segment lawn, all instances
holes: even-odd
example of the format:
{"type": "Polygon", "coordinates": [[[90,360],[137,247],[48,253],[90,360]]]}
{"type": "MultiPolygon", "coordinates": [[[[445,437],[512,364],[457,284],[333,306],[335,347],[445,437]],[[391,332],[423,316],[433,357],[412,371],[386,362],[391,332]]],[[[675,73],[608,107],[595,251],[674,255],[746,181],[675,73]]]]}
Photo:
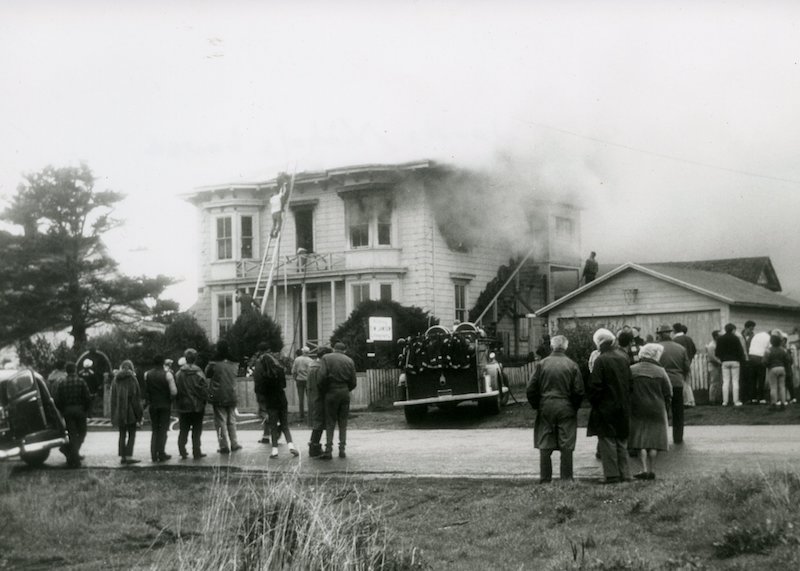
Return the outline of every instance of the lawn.
{"type": "Polygon", "coordinates": [[[640,482],[608,486],[588,482],[542,485],[529,481],[494,479],[407,479],[303,481],[295,478],[180,469],[39,471],[18,468],[11,473],[0,473],[0,569],[131,569],[135,568],[194,569],[320,568],[322,560],[328,568],[353,568],[475,570],[495,569],[594,570],[627,569],[800,569],[800,473],[752,475],[724,474],[705,480],[640,482]]]}

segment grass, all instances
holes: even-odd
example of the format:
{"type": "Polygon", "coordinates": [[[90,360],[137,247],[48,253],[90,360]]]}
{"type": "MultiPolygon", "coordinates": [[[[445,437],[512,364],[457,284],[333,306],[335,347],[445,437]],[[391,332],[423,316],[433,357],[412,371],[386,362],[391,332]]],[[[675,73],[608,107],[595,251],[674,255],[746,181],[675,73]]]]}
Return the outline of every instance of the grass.
{"type": "Polygon", "coordinates": [[[0,569],[299,569],[431,569],[654,570],[800,568],[800,472],[779,472],[757,475],[722,473],[699,480],[671,480],[607,486],[587,482],[541,485],[519,480],[437,479],[339,480],[315,481],[228,472],[165,470],[115,471],[34,471],[19,469],[9,475],[7,487],[0,487],[0,569]]]}

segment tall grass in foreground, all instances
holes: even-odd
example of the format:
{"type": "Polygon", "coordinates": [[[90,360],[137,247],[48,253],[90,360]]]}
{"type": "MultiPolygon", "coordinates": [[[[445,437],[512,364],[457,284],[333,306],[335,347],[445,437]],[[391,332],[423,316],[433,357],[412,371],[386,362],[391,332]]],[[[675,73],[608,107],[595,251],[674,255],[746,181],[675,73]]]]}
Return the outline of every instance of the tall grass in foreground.
{"type": "Polygon", "coordinates": [[[201,569],[228,570],[288,570],[331,569],[399,571],[424,568],[415,550],[408,551],[397,549],[380,510],[363,502],[356,486],[345,483],[306,484],[295,475],[271,475],[246,478],[234,482],[217,473],[209,494],[209,500],[202,515],[201,528],[193,538],[178,543],[174,549],[165,551],[154,566],[160,569],[193,570],[201,569]]]}

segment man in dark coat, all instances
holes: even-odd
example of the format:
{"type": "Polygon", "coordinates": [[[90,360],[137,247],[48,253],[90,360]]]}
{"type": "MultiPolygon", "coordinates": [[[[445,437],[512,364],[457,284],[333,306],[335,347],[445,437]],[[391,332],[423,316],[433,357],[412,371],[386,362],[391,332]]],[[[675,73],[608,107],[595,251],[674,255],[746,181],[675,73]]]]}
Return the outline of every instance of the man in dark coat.
{"type": "MultiPolygon", "coordinates": [[[[688,334],[688,326],[676,322],[673,326],[672,340],[686,349],[690,366],[697,352],[697,348],[692,338],[688,334]]],[[[691,385],[691,373],[684,379],[684,390],[683,394],[685,407],[691,407],[695,406],[695,401],[693,391],[691,385]]]]}
{"type": "Polygon", "coordinates": [[[597,436],[606,484],[632,480],[628,463],[627,439],[629,434],[631,378],[628,356],[622,351],[614,347],[615,335],[607,329],[599,329],[593,336],[594,342],[600,352],[594,362],[586,392],[592,407],[587,428],[587,436],[597,436]]]}
{"type": "Polygon", "coordinates": [[[153,368],[145,372],[145,384],[144,397],[149,409],[151,425],[151,461],[156,462],[168,461],[171,457],[165,450],[170,421],[170,415],[172,403],[172,399],[177,393],[174,377],[171,372],[166,371],[164,367],[165,358],[157,354],[153,359],[153,368]]]}
{"type": "Polygon", "coordinates": [[[319,374],[322,357],[332,351],[327,347],[320,347],[317,351],[317,359],[313,360],[309,367],[307,379],[307,386],[309,413],[308,420],[311,430],[311,434],[309,442],[309,457],[317,457],[321,456],[323,452],[321,442],[321,438],[326,428],[324,395],[320,390],[320,383],[319,374]]]}
{"type": "Polygon", "coordinates": [[[691,371],[689,358],[685,348],[671,339],[670,335],[672,328],[666,323],[657,328],[658,343],[664,346],[664,351],[660,359],[660,363],[665,369],[670,379],[673,391],[671,405],[673,429],[673,442],[680,445],[683,441],[684,421],[684,400],[683,395],[684,385],[691,371]]]}
{"type": "Polygon", "coordinates": [[[342,342],[337,342],[334,347],[334,352],[323,356],[321,360],[319,375],[321,389],[324,395],[325,405],[326,431],[326,445],[325,452],[318,458],[326,460],[332,459],[333,434],[338,423],[339,431],[339,457],[345,459],[346,435],[350,401],[350,392],[355,389],[357,381],[355,367],[353,360],[345,354],[346,347],[342,342]]]}
{"type": "Polygon", "coordinates": [[[92,397],[88,386],[84,380],[77,375],[75,363],[66,363],[65,370],[67,377],[56,386],[55,403],[64,418],[69,437],[69,444],[61,450],[66,454],[68,468],[79,468],[81,460],[80,449],[85,439],[87,431],[87,417],[92,401],[92,397]]]}
{"type": "Polygon", "coordinates": [[[599,266],[596,260],[596,252],[592,251],[589,258],[585,262],[583,271],[582,276],[585,284],[589,284],[595,279],[598,272],[599,266]]]}
{"type": "Polygon", "coordinates": [[[577,431],[577,412],[584,395],[583,383],[578,365],[564,354],[569,345],[566,337],[558,335],[550,339],[552,353],[537,363],[534,373],[527,387],[527,399],[537,414],[534,429],[534,445],[540,452],[540,480],[543,484],[552,480],[552,461],[551,457],[553,450],[560,450],[560,480],[573,480],[573,453],[575,446],[577,431]]]}
{"type": "Polygon", "coordinates": [[[197,351],[193,349],[186,349],[184,356],[186,363],[177,371],[176,382],[177,393],[175,401],[175,408],[179,418],[179,425],[178,448],[182,459],[188,458],[188,452],[186,448],[190,431],[192,435],[192,446],[194,459],[199,459],[206,456],[201,449],[202,428],[207,396],[207,381],[201,368],[196,365],[197,351]]]}

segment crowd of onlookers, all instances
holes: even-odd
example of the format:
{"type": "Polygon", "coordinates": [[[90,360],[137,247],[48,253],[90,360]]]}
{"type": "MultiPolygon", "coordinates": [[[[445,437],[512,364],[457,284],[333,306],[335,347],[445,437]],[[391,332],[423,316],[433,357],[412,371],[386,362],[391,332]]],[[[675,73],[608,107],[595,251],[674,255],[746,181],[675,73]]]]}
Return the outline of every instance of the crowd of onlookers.
{"type": "MultiPolygon", "coordinates": [[[[588,377],[584,379],[579,365],[565,354],[570,342],[561,334],[548,339],[551,353],[543,349],[527,388],[527,400],[537,412],[534,428],[535,447],[540,451],[540,478],[545,483],[552,479],[552,452],[560,451],[560,478],[573,478],[572,458],[577,436],[577,412],[585,398],[591,407],[586,435],[598,437],[597,455],[601,459],[605,483],[614,483],[637,479],[650,480],[655,478],[655,463],[658,452],[668,450],[668,425],[671,416],[673,444],[683,444],[684,408],[695,404],[691,384],[691,363],[698,350],[683,324],[658,326],[655,338],[642,339],[639,328],[626,326],[616,334],[602,327],[593,334],[595,349],[588,358],[588,377]],[[643,470],[631,476],[629,456],[639,456],[643,470]]],[[[770,403],[777,409],[795,401],[794,393],[797,376],[797,349],[780,330],[755,333],[755,323],[749,320],[740,336],[734,324],[726,324],[724,333],[714,332],[713,341],[706,346],[710,371],[710,398],[725,405],[741,406],[744,398],[755,403],[770,403]],[[744,382],[740,384],[740,370],[745,370],[744,382]]]]}
{"type": "MultiPolygon", "coordinates": [[[[236,384],[240,365],[231,358],[228,342],[220,340],[208,365],[203,369],[197,364],[198,352],[188,348],[174,370],[172,361],[160,355],[154,356],[151,366],[139,380],[131,360],[124,360],[113,374],[110,386],[111,424],[119,430],[118,454],[123,465],[140,463],[133,455],[136,436],[147,412],[151,426],[150,458],[153,463],[169,461],[172,457],[166,450],[168,434],[174,413],[178,420],[177,450],[182,460],[190,458],[189,441],[191,435],[191,456],[195,459],[206,457],[201,442],[206,406],[211,404],[218,445],[217,454],[228,455],[242,449],[236,427],[238,411],[236,384]]],[[[356,386],[355,364],[345,353],[345,346],[338,342],[333,349],[319,348],[314,355],[306,346],[297,351],[291,372],[297,384],[301,418],[305,418],[305,403],[308,402],[308,419],[312,431],[308,455],[325,460],[332,458],[334,433],[338,426],[340,458],[345,458],[347,420],[351,392],[356,386]],[[323,432],[327,435],[324,450],[321,441],[323,432]]],[[[59,363],[47,379],[48,388],[65,421],[70,443],[62,449],[69,467],[79,467],[83,458],[80,452],[87,433],[87,418],[96,396],[102,387],[93,386],[92,360],[84,359],[80,372],[75,363],[59,363]]],[[[300,455],[293,442],[288,419],[288,400],[285,393],[287,373],[278,356],[269,351],[267,344],[260,344],[252,362],[252,376],[263,432],[259,443],[271,445],[270,459],[279,457],[279,437],[285,438],[288,452],[295,457],[300,455]]]]}

